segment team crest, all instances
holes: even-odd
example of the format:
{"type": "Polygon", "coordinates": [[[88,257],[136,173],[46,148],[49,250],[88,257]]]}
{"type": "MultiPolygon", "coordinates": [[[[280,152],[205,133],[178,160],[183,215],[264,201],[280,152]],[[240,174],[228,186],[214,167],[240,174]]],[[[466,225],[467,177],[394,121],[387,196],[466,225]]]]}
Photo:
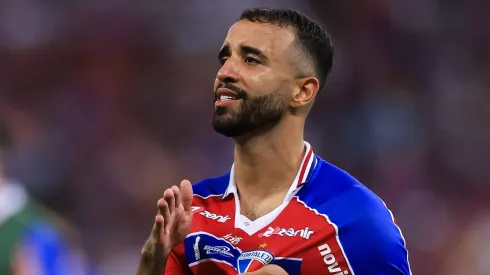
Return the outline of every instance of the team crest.
{"type": "Polygon", "coordinates": [[[266,265],[270,263],[275,257],[269,252],[264,250],[256,250],[244,252],[240,255],[237,261],[237,267],[239,274],[247,272],[251,272],[256,271],[266,265]]]}

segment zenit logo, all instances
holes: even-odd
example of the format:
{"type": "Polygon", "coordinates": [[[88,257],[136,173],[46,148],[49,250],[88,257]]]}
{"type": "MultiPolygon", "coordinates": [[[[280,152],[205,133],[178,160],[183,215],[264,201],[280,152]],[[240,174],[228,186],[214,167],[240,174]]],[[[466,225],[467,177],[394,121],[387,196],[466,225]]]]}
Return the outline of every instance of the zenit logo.
{"type": "Polygon", "coordinates": [[[223,223],[230,219],[232,219],[227,215],[228,216],[219,215],[211,213],[208,211],[204,210],[204,207],[198,206],[193,206],[192,208],[191,206],[191,210],[194,214],[198,214],[203,216],[209,219],[215,220],[221,223],[223,223]]]}
{"type": "Polygon", "coordinates": [[[271,227],[269,227],[265,232],[258,234],[259,239],[260,238],[265,237],[269,237],[273,235],[286,236],[299,236],[306,239],[309,239],[310,237],[314,232],[315,231],[311,231],[307,226],[305,229],[297,230],[290,228],[288,229],[276,227],[275,228],[271,227]]]}

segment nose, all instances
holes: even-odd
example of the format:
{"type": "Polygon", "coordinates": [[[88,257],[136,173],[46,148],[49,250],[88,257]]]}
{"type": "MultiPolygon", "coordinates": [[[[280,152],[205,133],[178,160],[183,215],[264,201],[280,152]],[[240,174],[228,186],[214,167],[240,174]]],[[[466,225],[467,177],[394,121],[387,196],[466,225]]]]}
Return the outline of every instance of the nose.
{"type": "Polygon", "coordinates": [[[235,83],[239,81],[239,74],[238,65],[234,62],[232,58],[230,57],[222,66],[218,72],[217,77],[217,79],[223,83],[235,83]]]}

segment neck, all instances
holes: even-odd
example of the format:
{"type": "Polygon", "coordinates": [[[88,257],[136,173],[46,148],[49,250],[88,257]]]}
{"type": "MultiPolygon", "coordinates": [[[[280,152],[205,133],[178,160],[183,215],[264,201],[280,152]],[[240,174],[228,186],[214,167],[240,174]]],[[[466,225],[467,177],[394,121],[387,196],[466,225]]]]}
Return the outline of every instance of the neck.
{"type": "Polygon", "coordinates": [[[266,133],[252,137],[243,138],[242,140],[236,139],[236,143],[234,157],[235,180],[241,197],[253,197],[257,199],[266,198],[269,196],[280,193],[286,194],[290,187],[295,177],[300,166],[305,152],[303,136],[304,122],[300,121],[294,121],[295,118],[284,118],[275,128],[266,133]]]}

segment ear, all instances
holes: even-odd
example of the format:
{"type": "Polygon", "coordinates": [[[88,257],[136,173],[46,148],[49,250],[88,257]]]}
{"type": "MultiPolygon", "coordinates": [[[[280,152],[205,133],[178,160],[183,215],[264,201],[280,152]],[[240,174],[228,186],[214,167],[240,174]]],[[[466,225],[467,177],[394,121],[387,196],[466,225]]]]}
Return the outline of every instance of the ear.
{"type": "Polygon", "coordinates": [[[291,103],[291,107],[296,107],[296,108],[308,105],[310,103],[314,100],[318,92],[320,86],[317,78],[313,77],[306,77],[297,80],[296,85],[292,97],[291,103]]]}

